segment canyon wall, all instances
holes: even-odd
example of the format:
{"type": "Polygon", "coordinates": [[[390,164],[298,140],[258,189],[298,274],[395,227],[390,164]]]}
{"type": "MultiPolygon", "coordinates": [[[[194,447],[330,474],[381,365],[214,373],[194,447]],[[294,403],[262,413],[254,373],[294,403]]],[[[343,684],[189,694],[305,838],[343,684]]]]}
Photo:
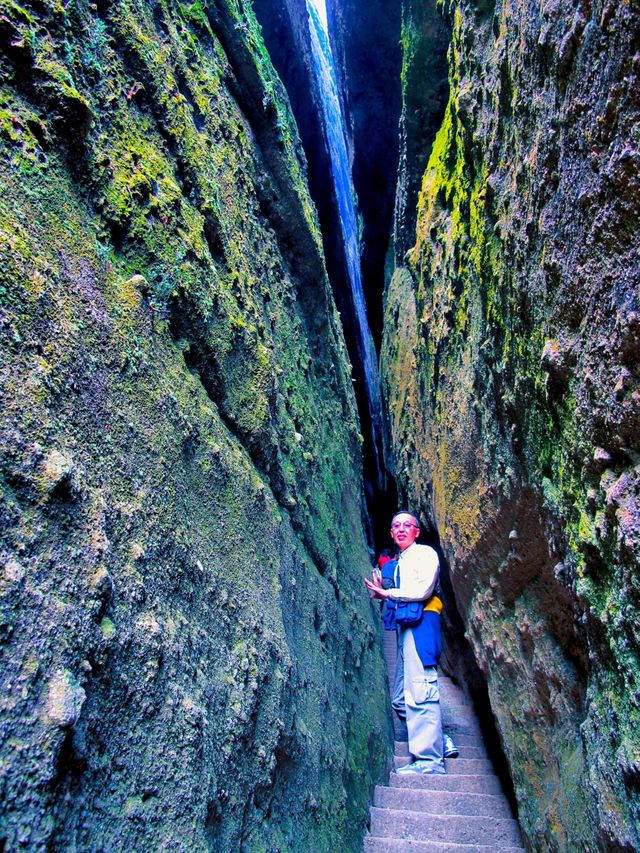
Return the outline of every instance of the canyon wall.
{"type": "Polygon", "coordinates": [[[327,3],[329,30],[335,37],[331,40],[350,144],[353,181],[361,220],[360,249],[362,275],[369,324],[374,340],[379,343],[382,332],[382,294],[384,287],[385,262],[392,228],[398,153],[398,123],[400,112],[400,71],[401,67],[400,24],[401,11],[399,3],[385,0],[369,0],[365,3],[354,0],[327,3]]]}
{"type": "Polygon", "coordinates": [[[371,785],[388,766],[390,736],[376,623],[359,578],[369,569],[361,522],[360,440],[350,370],[326,274],[297,131],[250,6],[240,0],[176,3],[136,0],[6,2],[1,3],[0,208],[0,365],[1,761],[0,848],[10,850],[359,850],[371,785]]]}
{"type": "MultiPolygon", "coordinates": [[[[450,564],[456,603],[476,658],[487,681],[491,704],[513,779],[521,823],[530,850],[636,850],[640,844],[640,578],[638,574],[640,457],[640,260],[639,256],[640,168],[640,13],[633,2],[448,0],[443,9],[452,32],[448,56],[450,95],[442,123],[430,147],[418,202],[416,231],[404,236],[387,293],[382,361],[394,466],[401,495],[437,529],[450,564]]],[[[404,2],[404,43],[420,37],[415,2],[404,2]]],[[[405,51],[405,118],[410,101],[414,51],[405,51]]]]}

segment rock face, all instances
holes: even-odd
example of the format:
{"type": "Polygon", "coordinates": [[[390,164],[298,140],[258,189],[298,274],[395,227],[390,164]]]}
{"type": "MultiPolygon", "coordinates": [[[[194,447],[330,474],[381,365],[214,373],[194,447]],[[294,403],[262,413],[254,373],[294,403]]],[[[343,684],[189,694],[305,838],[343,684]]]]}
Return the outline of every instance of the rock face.
{"type": "Polygon", "coordinates": [[[395,213],[393,227],[393,243],[395,266],[403,266],[406,252],[413,245],[417,211],[417,201],[423,174],[429,159],[432,143],[440,126],[447,102],[449,88],[446,56],[451,37],[448,21],[439,11],[440,3],[436,0],[404,0],[401,5],[401,36],[402,56],[401,71],[402,107],[399,126],[399,164],[395,200],[395,213]]]}
{"type": "MultiPolygon", "coordinates": [[[[477,660],[487,679],[491,702],[512,774],[526,843],[532,850],[632,850],[640,847],[639,512],[640,460],[640,270],[638,247],[640,202],[639,71],[640,17],[636,3],[556,1],[530,3],[450,0],[445,9],[452,31],[449,64],[450,97],[424,176],[408,262],[397,268],[387,291],[383,370],[395,467],[402,496],[438,529],[450,566],[457,605],[477,660]]],[[[412,53],[406,54],[405,74],[411,73],[412,53]]]]}
{"type": "MultiPolygon", "coordinates": [[[[379,396],[377,388],[372,389],[371,356],[359,317],[359,305],[352,286],[351,258],[357,257],[357,247],[347,239],[341,218],[345,200],[339,199],[333,174],[336,141],[328,131],[325,114],[327,103],[326,82],[319,76],[313,49],[309,14],[306,0],[285,0],[281,4],[268,0],[252,0],[270,56],[285,86],[307,159],[309,189],[318,213],[327,270],[353,370],[353,384],[363,433],[362,456],[367,518],[375,514],[381,495],[380,459],[382,455],[380,432],[380,417],[372,417],[371,395],[379,396]]],[[[366,271],[369,245],[374,247],[374,254],[380,259],[378,280],[373,283],[376,296],[376,318],[381,328],[382,302],[382,273],[392,214],[395,166],[387,170],[388,156],[380,163],[369,155],[369,160],[374,162],[378,177],[384,176],[384,192],[380,193],[380,181],[373,190],[378,206],[386,211],[362,237],[362,265],[365,269],[363,285],[366,291],[368,281],[366,271]]],[[[376,122],[376,138],[381,135],[392,162],[395,149],[395,125],[386,121],[386,135],[380,133],[380,124],[376,122]]],[[[373,97],[368,101],[377,105],[377,118],[386,114],[387,99],[373,97]]],[[[393,89],[399,75],[386,74],[389,88],[393,89]]],[[[378,156],[381,146],[370,146],[378,156]]],[[[363,35],[367,40],[371,32],[365,28],[363,35]]],[[[380,408],[379,402],[374,409],[377,416],[380,408]]],[[[376,89],[375,95],[387,94],[376,89]]],[[[372,67],[376,70],[377,54],[372,67]]],[[[353,239],[358,240],[354,228],[353,239]]]]}
{"type": "Polygon", "coordinates": [[[368,562],[362,536],[359,436],[349,369],[324,266],[294,123],[248,4],[136,2],[6,3],[0,16],[1,64],[0,336],[2,341],[0,448],[2,719],[1,846],[11,850],[359,850],[370,784],[387,768],[389,735],[375,622],[359,579],[368,562]]]}
{"type": "Polygon", "coordinates": [[[333,35],[332,44],[352,149],[352,175],[363,225],[360,240],[361,264],[369,324],[374,340],[379,344],[382,332],[382,294],[384,287],[385,258],[392,229],[398,150],[397,140],[401,89],[401,8],[399,3],[385,0],[370,0],[366,4],[355,0],[340,0],[326,4],[330,30],[333,35]]]}
{"type": "MultiPolygon", "coordinates": [[[[321,229],[327,269],[340,315],[347,345],[355,341],[356,331],[352,321],[354,309],[351,297],[338,207],[331,175],[331,160],[322,117],[322,100],[314,70],[308,12],[305,0],[287,0],[279,5],[268,0],[253,0],[252,4],[261,27],[265,43],[272,61],[286,89],[306,156],[309,188],[317,211],[321,229]]],[[[364,378],[358,373],[359,367],[358,360],[354,357],[354,370],[360,384],[364,378]]]]}

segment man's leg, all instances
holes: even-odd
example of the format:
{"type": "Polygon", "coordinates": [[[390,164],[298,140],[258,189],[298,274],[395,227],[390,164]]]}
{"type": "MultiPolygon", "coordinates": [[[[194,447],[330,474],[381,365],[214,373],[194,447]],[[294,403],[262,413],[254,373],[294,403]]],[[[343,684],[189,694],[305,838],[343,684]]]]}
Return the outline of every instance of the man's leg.
{"type": "Polygon", "coordinates": [[[409,750],[417,762],[421,772],[445,773],[443,754],[443,738],[441,712],[436,667],[424,668],[416,650],[412,630],[408,629],[402,632],[404,667],[404,694],[409,742],[409,750]]]}
{"type": "Polygon", "coordinates": [[[397,648],[395,674],[394,678],[391,701],[392,707],[401,720],[406,720],[406,712],[404,694],[404,660],[402,644],[402,632],[396,628],[397,638],[397,648]]]}

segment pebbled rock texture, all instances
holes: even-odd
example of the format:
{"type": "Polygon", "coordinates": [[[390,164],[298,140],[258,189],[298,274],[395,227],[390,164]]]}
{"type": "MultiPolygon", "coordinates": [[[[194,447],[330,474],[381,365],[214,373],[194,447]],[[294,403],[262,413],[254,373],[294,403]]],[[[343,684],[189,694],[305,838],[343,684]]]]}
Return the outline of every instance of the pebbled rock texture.
{"type": "Polygon", "coordinates": [[[10,850],[360,850],[370,788],[388,767],[390,732],[383,705],[384,679],[373,613],[359,577],[368,565],[361,524],[360,442],[348,362],[327,279],[295,127],[249,3],[122,0],[15,2],[0,0],[0,179],[3,189],[0,205],[0,575],[1,719],[0,848],[10,850]]]}
{"type": "Polygon", "coordinates": [[[637,566],[640,552],[640,372],[640,259],[638,255],[640,199],[640,12],[633,2],[449,0],[444,7],[452,29],[449,63],[450,98],[422,182],[413,247],[388,286],[382,362],[394,464],[402,496],[438,529],[450,566],[456,601],[476,657],[488,681],[490,699],[512,775],[527,847],[536,850],[636,850],[640,844],[640,579],[637,566]]]}

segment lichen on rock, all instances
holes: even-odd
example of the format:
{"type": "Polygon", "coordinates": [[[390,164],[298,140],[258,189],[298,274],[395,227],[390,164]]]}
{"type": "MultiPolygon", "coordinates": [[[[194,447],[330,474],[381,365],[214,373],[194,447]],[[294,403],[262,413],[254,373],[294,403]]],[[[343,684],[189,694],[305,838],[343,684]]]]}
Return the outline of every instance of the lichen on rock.
{"type": "Polygon", "coordinates": [[[1,7],[0,226],[0,397],[1,604],[3,765],[2,839],[8,849],[120,848],[201,850],[360,849],[370,783],[389,761],[381,663],[372,612],[359,584],[369,562],[362,533],[359,428],[342,334],[330,291],[293,121],[248,2],[15,3],[6,0],[1,7]],[[350,753],[374,759],[352,763],[350,753]]]}
{"type": "Polygon", "coordinates": [[[393,457],[402,495],[437,528],[450,563],[457,604],[478,663],[487,679],[492,707],[512,774],[523,830],[532,849],[634,849],[639,844],[638,739],[638,449],[638,170],[637,38],[640,21],[634,4],[482,3],[452,0],[443,6],[453,32],[449,55],[450,99],[423,177],[414,244],[387,288],[383,366],[393,457]]]}
{"type": "Polygon", "coordinates": [[[86,694],[73,675],[68,669],[55,673],[49,685],[46,703],[46,713],[51,722],[63,729],[72,726],[79,720],[83,705],[86,700],[86,694]]]}

